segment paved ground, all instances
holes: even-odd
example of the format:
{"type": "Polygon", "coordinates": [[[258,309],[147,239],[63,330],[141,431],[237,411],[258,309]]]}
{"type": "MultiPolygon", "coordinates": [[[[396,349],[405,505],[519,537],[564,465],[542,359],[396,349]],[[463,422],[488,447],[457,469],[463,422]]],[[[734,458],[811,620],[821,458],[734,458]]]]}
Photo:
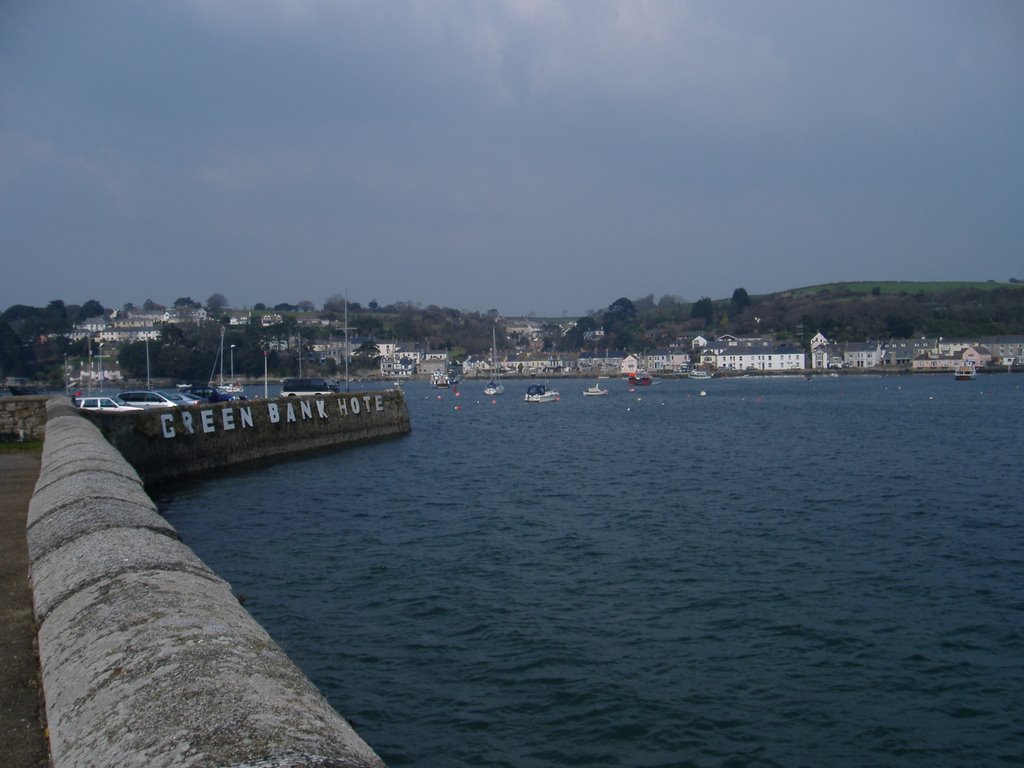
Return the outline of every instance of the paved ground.
{"type": "Polygon", "coordinates": [[[0,453],[0,763],[10,768],[47,768],[50,764],[45,729],[45,718],[40,681],[35,626],[28,576],[28,559],[25,528],[28,506],[39,472],[40,453],[0,453]]]}

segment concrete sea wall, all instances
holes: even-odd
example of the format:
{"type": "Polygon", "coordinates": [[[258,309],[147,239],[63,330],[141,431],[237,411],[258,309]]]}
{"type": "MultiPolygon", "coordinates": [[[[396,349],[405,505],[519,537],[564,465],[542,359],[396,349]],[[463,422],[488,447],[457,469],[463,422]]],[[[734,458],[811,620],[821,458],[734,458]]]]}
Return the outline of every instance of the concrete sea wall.
{"type": "MultiPolygon", "coordinates": [[[[48,416],[40,476],[30,505],[27,529],[35,610],[39,627],[39,649],[53,764],[57,768],[76,766],[236,766],[354,768],[384,765],[237,601],[230,587],[185,546],[146,493],[139,475],[103,436],[98,428],[61,397],[47,403],[48,416]]],[[[173,438],[153,438],[173,445],[173,438]]]]}
{"type": "Polygon", "coordinates": [[[272,400],[233,401],[183,409],[155,409],[132,414],[90,413],[86,414],[136,470],[147,484],[162,482],[186,475],[296,452],[349,444],[408,433],[410,429],[409,413],[403,393],[396,389],[310,397],[295,397],[272,400]]]}
{"type": "Polygon", "coordinates": [[[46,421],[46,396],[32,396],[0,397],[0,442],[27,441],[39,441],[43,439],[46,421]]]}

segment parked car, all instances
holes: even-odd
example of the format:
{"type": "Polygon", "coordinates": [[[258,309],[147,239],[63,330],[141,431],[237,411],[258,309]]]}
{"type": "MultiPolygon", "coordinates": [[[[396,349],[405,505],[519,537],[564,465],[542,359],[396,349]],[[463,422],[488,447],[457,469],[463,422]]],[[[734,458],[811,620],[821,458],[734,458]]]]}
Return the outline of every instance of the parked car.
{"type": "Polygon", "coordinates": [[[117,398],[126,404],[143,408],[163,408],[184,407],[190,405],[198,401],[186,399],[182,393],[175,393],[150,390],[133,390],[118,393],[117,398]]]}
{"type": "Polygon", "coordinates": [[[209,385],[207,386],[192,386],[188,392],[205,402],[213,403],[247,399],[244,395],[228,392],[216,386],[209,385]]]}
{"type": "Polygon", "coordinates": [[[340,392],[340,384],[321,378],[295,378],[284,380],[280,396],[302,396],[331,394],[340,392]]]}
{"type": "Polygon", "coordinates": [[[142,410],[140,407],[129,405],[112,397],[100,396],[88,396],[78,398],[76,404],[79,409],[88,410],[100,410],[108,412],[134,412],[142,410]]]}

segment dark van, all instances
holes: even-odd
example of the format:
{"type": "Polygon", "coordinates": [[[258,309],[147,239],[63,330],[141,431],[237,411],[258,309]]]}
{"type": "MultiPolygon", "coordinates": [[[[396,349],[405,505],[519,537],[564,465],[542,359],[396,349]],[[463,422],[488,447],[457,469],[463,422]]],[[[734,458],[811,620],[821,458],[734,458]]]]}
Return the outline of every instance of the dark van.
{"type": "Polygon", "coordinates": [[[322,378],[293,378],[284,380],[280,396],[300,396],[323,395],[340,392],[340,385],[322,378]]]}

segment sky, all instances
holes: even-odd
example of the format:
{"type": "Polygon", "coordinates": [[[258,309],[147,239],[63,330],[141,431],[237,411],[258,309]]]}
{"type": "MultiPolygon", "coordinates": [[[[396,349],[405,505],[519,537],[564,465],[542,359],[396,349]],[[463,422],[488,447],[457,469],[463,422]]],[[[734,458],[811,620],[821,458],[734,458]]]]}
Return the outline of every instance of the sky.
{"type": "Polygon", "coordinates": [[[435,305],[511,315],[578,316],[626,297],[727,298],[738,286],[755,295],[837,280],[1024,280],[1024,2],[984,0],[489,0],[89,0],[4,0],[0,7],[0,305],[99,302],[109,307],[223,294],[234,308],[346,297],[351,301],[435,305]]]}

